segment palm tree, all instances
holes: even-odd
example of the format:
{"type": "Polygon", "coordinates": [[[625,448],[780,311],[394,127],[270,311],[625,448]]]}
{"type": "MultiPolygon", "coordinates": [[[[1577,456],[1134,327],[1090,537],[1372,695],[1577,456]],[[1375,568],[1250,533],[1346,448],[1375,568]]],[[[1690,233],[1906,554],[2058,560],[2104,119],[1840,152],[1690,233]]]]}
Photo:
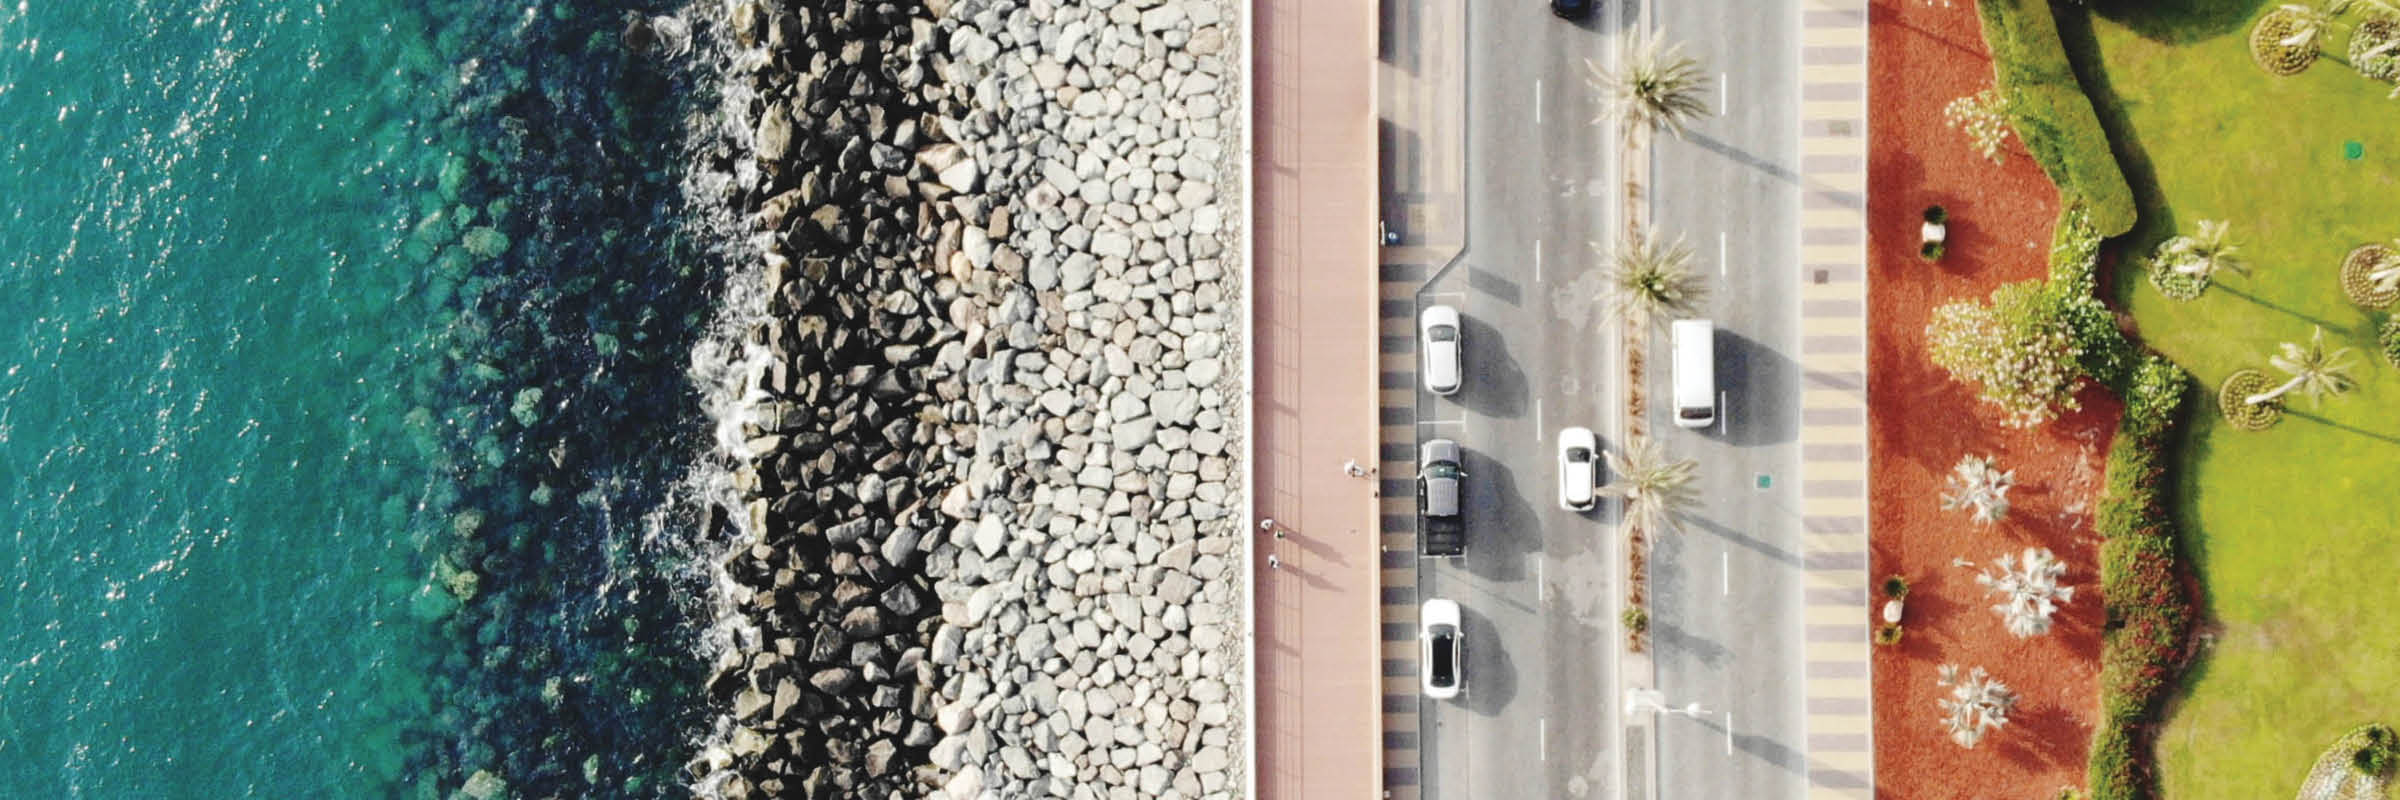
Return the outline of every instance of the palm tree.
{"type": "Polygon", "coordinates": [[[1605,284],[1605,299],[1616,313],[1627,319],[1657,324],[1692,313],[1705,291],[1705,285],[1692,266],[1692,252],[1680,239],[1664,244],[1656,238],[1636,233],[1611,256],[1605,284]]]}
{"type": "Polygon", "coordinates": [[[2333,25],[2336,17],[2347,12],[2354,0],[2320,0],[2315,3],[2288,3],[2279,7],[2294,24],[2294,31],[2277,43],[2284,46],[2311,51],[2315,51],[2326,30],[2333,25]]]}
{"type": "Polygon", "coordinates": [[[2322,326],[2317,326],[2307,346],[2289,342],[2282,343],[2280,355],[2269,358],[2270,364],[2292,376],[2284,383],[2270,390],[2243,398],[2246,404],[2255,405],[2276,401],[2291,391],[2298,390],[2312,399],[2312,404],[2319,403],[2325,395],[2342,393],[2353,387],[2354,382],[2350,376],[2349,347],[2338,348],[2328,351],[2324,345],[2322,326]]]}
{"type": "Polygon", "coordinates": [[[1603,495],[1621,499],[1624,503],[1626,519],[1635,529],[1679,531],[1682,517],[1698,507],[1697,493],[1692,484],[1696,477],[1696,461],[1691,459],[1669,460],[1656,441],[1644,439],[1628,447],[1606,453],[1610,468],[1619,478],[1600,490],[1603,495]]]}
{"type": "Polygon", "coordinates": [[[2003,595],[2003,601],[1991,607],[2003,616],[2008,633],[2020,638],[2046,633],[2051,629],[2051,618],[2059,604],[2072,600],[2073,588],[2059,585],[2066,566],[2047,549],[2029,548],[2023,552],[2021,562],[2007,553],[1998,557],[1989,569],[1977,575],[1976,580],[1989,593],[2003,595]]]}
{"type": "Polygon", "coordinates": [[[2247,261],[2239,255],[2240,247],[2229,239],[2229,223],[2219,220],[2199,220],[2197,234],[2175,237],[2162,247],[2160,257],[2168,261],[2176,272],[2202,278],[2211,278],[2220,270],[2248,275],[2247,261]]]}
{"type": "Polygon", "coordinates": [[[1604,115],[1595,122],[1613,118],[1629,134],[1641,129],[1664,129],[1682,139],[1688,121],[1709,111],[1701,98],[1707,80],[1697,60],[1683,54],[1681,43],[1669,43],[1645,31],[1637,31],[1620,58],[1616,71],[1607,70],[1591,59],[1586,59],[1592,85],[1604,94],[1604,115]]]}
{"type": "Polygon", "coordinates": [[[2018,700],[2017,695],[2006,685],[1992,678],[1980,665],[1963,677],[1955,664],[1943,664],[1938,670],[1937,685],[1952,688],[1951,698],[1937,700],[1945,715],[1944,724],[1954,741],[1963,747],[1975,747],[1987,732],[2006,726],[2010,712],[2018,700]]]}

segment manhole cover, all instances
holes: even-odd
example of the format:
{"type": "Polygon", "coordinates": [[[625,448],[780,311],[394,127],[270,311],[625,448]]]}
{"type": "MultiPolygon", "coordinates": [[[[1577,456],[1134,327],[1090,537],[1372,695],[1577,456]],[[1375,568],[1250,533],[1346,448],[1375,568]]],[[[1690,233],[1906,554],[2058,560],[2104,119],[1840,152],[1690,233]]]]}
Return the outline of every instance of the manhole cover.
{"type": "Polygon", "coordinates": [[[1756,475],[1756,488],[1761,489],[1766,489],[1771,488],[1772,478],[1769,474],[1760,473],[1756,475]]]}
{"type": "Polygon", "coordinates": [[[2357,160],[2363,158],[2364,149],[2362,142],[2356,141],[2347,141],[2344,145],[2344,153],[2346,158],[2350,160],[2357,160]]]}

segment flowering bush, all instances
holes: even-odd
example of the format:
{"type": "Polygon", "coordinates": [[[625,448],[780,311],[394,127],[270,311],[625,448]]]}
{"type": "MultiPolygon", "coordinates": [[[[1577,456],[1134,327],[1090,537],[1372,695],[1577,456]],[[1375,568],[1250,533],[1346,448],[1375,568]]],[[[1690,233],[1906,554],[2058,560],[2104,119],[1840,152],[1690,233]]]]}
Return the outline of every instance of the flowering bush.
{"type": "Polygon", "coordinates": [[[2009,132],[2006,98],[1997,87],[1991,87],[1975,94],[1959,97],[1946,104],[1942,113],[1947,127],[1964,130],[1977,153],[1994,163],[2001,163],[2004,158],[2002,146],[2009,132]]]}
{"type": "Polygon", "coordinates": [[[1926,331],[1933,361],[1961,381],[1978,386],[1980,399],[2000,407],[2005,416],[2002,423],[2015,427],[2031,427],[2054,419],[2061,411],[2081,408],[2075,396],[2083,377],[2077,360],[2084,354],[2072,326],[2039,280],[2002,285],[1992,293],[1989,306],[1970,301],[1957,301],[1938,307],[1926,331]]]}

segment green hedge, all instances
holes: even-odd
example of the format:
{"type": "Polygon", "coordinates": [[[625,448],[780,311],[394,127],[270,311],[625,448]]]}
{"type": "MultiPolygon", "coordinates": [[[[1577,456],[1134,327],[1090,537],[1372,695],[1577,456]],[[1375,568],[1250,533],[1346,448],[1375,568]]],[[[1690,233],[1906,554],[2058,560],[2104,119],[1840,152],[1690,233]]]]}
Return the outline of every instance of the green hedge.
{"type": "Polygon", "coordinates": [[[2150,720],[2182,659],[2193,619],[2192,601],[2183,582],[2175,528],[2167,491],[2174,430],[2192,381],[2186,372],[2162,356],[2145,350],[2116,327],[2114,312],[2095,297],[2100,234],[2084,206],[2070,202],[2056,225],[2044,295],[2046,312],[2064,316],[2081,348],[2081,371],[2123,399],[2126,408],[2107,458],[2104,490],[2097,504],[2094,527],[2104,538],[2100,550],[2100,581],[2105,615],[2100,692],[2101,714],[2088,757],[2087,776],[2093,800],[2131,800],[2153,796],[2143,742],[2150,720]]]}
{"type": "Polygon", "coordinates": [[[2194,618],[2191,597],[2182,578],[2177,532],[2170,507],[2168,466],[2178,418],[2191,382],[2186,372],[2157,354],[2147,354],[2130,373],[2124,392],[2126,410],[2108,456],[2105,488],[2096,509],[2095,528],[2102,535],[2100,577],[2106,620],[2103,633],[2100,697],[2102,714],[2089,757],[2087,775],[2095,800],[2132,800],[2154,796],[2141,741],[2182,660],[2194,618]]]}
{"type": "Polygon", "coordinates": [[[2103,237],[2120,235],[2133,228],[2137,215],[2133,195],[2117,163],[2105,131],[2074,72],[2059,35],[2048,0],[1982,0],[1976,4],[1982,20],[1984,38],[1994,57],[1995,80],[2006,99],[2013,128],[2069,204],[2080,203],[2091,209],[2093,224],[2103,237]]]}

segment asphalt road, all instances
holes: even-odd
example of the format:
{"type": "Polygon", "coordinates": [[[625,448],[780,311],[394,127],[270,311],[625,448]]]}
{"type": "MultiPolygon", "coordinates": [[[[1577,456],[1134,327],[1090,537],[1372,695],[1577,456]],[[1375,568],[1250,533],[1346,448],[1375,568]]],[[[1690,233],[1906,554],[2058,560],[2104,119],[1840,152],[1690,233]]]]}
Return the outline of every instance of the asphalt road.
{"type": "Polygon", "coordinates": [[[1461,559],[1429,559],[1420,564],[1420,597],[1446,597],[1461,604],[1466,640],[1466,694],[1454,701],[1422,701],[1421,782],[1428,798],[1608,798],[1620,762],[1609,598],[1616,591],[1604,549],[1612,530],[1598,512],[1577,515],[1556,505],[1555,432],[1572,424],[1607,432],[1618,365],[1614,328],[1595,318],[1596,258],[1589,242],[1610,237],[1617,211],[1616,139],[1608,126],[1590,124],[1599,111],[1583,61],[1609,55],[1614,32],[1601,15],[1580,24],[1555,19],[1536,3],[1469,3],[1466,10],[1465,249],[1457,263],[1428,282],[1418,302],[1456,305],[1464,315],[1465,387],[1453,398],[1420,394],[1420,436],[1456,438],[1465,450],[1467,554],[1461,559]]]}
{"type": "MultiPolygon", "coordinates": [[[[1657,537],[1652,563],[1652,627],[1659,688],[1671,707],[1698,701],[1707,712],[1696,718],[1665,716],[1658,727],[1659,797],[1796,798],[1804,796],[1803,652],[1798,429],[1798,187],[1799,13],[1795,0],[1742,0],[1738,14],[1726,3],[1660,3],[1650,11],[1652,28],[1684,45],[1711,73],[1709,105],[1718,114],[1695,123],[1684,141],[1665,138],[1653,150],[1653,229],[1686,236],[1711,284],[1701,315],[1715,319],[1721,427],[1696,432],[1672,427],[1667,401],[1654,403],[1650,428],[1673,454],[1698,459],[1702,509],[1681,534],[1657,537]]],[[[1653,397],[1667,397],[1670,371],[1653,369],[1653,397]]],[[[1669,365],[1663,335],[1650,364],[1669,365]]]]}

